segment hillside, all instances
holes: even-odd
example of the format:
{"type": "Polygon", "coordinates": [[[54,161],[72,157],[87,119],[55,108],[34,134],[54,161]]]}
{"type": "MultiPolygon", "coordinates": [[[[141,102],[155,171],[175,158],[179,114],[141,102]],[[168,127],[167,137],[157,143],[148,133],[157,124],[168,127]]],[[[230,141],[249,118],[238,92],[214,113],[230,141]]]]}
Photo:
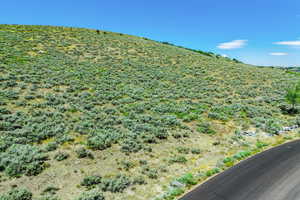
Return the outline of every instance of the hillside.
{"type": "Polygon", "coordinates": [[[100,191],[107,200],[138,200],[151,199],[168,191],[169,183],[190,171],[200,174],[211,169],[222,168],[224,157],[232,155],[239,151],[255,146],[260,141],[276,142],[280,136],[273,136],[283,127],[295,124],[293,116],[283,115],[280,107],[284,102],[285,89],[297,82],[299,76],[280,69],[257,67],[235,62],[226,58],[200,53],[139,37],[116,33],[75,28],[40,26],[0,25],[0,182],[0,193],[7,196],[11,188],[24,188],[33,193],[34,199],[39,199],[84,200],[100,191]],[[250,130],[255,134],[250,137],[239,133],[250,130]]]}

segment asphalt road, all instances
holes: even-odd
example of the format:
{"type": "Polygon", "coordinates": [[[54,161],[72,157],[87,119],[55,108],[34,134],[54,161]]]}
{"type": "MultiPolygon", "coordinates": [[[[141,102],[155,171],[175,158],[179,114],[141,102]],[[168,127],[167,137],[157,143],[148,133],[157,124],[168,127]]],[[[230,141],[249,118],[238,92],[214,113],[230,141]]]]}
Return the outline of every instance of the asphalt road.
{"type": "Polygon", "coordinates": [[[246,160],[218,175],[209,180],[184,196],[179,200],[300,200],[300,140],[291,142],[266,151],[259,154],[246,160]]]}

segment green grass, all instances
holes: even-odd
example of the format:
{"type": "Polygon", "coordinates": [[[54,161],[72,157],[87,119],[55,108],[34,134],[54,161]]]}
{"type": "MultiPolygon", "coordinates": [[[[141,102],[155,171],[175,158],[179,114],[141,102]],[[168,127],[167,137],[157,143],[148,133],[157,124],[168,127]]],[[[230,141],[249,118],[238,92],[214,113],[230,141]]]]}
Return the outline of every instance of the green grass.
{"type": "MultiPolygon", "coordinates": [[[[80,184],[84,177],[98,174],[106,180],[119,174],[145,178],[147,185],[131,185],[120,192],[101,191],[98,195],[113,199],[131,199],[135,200],[151,198],[162,192],[162,184],[171,180],[173,175],[185,174],[190,166],[211,165],[228,151],[242,150],[244,144],[265,146],[251,139],[233,137],[235,130],[246,127],[269,133],[276,132],[279,127],[293,125],[293,117],[283,115],[280,109],[286,89],[297,82],[300,77],[295,73],[286,73],[283,69],[255,67],[210,53],[189,49],[130,35],[92,30],[75,28],[42,26],[0,25],[0,163],[5,163],[2,157],[10,152],[10,146],[17,144],[47,154],[49,159],[39,163],[35,161],[25,170],[17,170],[18,179],[14,180],[5,167],[0,168],[1,184],[0,193],[9,191],[9,184],[29,183],[24,185],[30,189],[34,197],[38,197],[43,189],[33,186],[46,182],[52,185],[63,183],[67,186],[60,189],[57,195],[60,199],[73,200],[86,190],[80,184]],[[54,158],[62,151],[67,156],[59,162],[54,158]],[[89,150],[77,153],[79,148],[84,148],[89,150]],[[128,168],[121,161],[132,163],[128,168]],[[55,174],[55,178],[49,179],[50,174],[55,174]],[[140,164],[139,160],[146,160],[145,164],[140,164]],[[24,181],[31,175],[32,181],[24,181]],[[199,149],[192,152],[185,149],[199,149]]],[[[19,164],[10,155],[10,168],[19,169],[19,164]]],[[[235,159],[241,159],[247,156],[245,152],[237,155],[235,159]]],[[[208,175],[217,173],[211,170],[208,175]]],[[[227,161],[229,166],[233,161],[227,161]]],[[[15,158],[21,160],[25,158],[15,158]]]]}

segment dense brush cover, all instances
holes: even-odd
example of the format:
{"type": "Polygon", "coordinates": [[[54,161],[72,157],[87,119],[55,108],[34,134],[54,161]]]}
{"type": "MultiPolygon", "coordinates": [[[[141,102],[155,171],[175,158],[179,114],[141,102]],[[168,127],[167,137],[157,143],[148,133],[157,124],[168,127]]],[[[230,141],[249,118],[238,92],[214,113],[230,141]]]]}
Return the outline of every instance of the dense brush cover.
{"type": "MultiPolygon", "coordinates": [[[[115,33],[74,28],[38,26],[0,25],[0,155],[8,155],[15,144],[23,145],[27,149],[33,148],[27,145],[32,145],[44,151],[45,141],[55,142],[57,146],[79,142],[92,150],[105,150],[116,144],[120,146],[120,151],[128,154],[142,151],[151,152],[152,144],[160,143],[169,138],[179,139],[194,134],[218,134],[214,129],[214,122],[234,123],[236,127],[241,126],[257,127],[271,133],[277,128],[289,123],[286,117],[282,114],[279,106],[282,104],[286,88],[296,82],[297,76],[279,69],[255,67],[212,55],[207,55],[138,37],[115,33]]],[[[29,174],[38,174],[44,167],[35,167],[38,171],[29,174]]],[[[18,176],[27,170],[18,170],[18,176]]],[[[40,151],[34,148],[33,153],[40,151]]],[[[8,176],[16,174],[7,173],[8,176]]]]}

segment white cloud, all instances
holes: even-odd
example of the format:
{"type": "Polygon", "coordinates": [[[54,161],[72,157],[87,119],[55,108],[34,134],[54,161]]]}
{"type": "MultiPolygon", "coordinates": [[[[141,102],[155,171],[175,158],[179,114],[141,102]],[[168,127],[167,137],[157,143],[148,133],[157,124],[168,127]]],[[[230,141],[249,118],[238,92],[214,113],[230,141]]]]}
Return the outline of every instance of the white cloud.
{"type": "Polygon", "coordinates": [[[227,58],[228,56],[229,55],[223,54],[220,56],[227,58]]]}
{"type": "Polygon", "coordinates": [[[288,55],[288,53],[282,52],[271,52],[273,53],[269,53],[269,55],[276,56],[284,56],[288,55]]]}
{"type": "Polygon", "coordinates": [[[232,40],[234,41],[219,44],[217,47],[220,49],[227,49],[225,50],[234,49],[241,48],[246,45],[247,41],[248,40],[232,40]]]}
{"type": "Polygon", "coordinates": [[[289,46],[300,47],[300,40],[295,40],[297,41],[286,41],[276,42],[273,44],[281,45],[285,45],[289,46]]]}

